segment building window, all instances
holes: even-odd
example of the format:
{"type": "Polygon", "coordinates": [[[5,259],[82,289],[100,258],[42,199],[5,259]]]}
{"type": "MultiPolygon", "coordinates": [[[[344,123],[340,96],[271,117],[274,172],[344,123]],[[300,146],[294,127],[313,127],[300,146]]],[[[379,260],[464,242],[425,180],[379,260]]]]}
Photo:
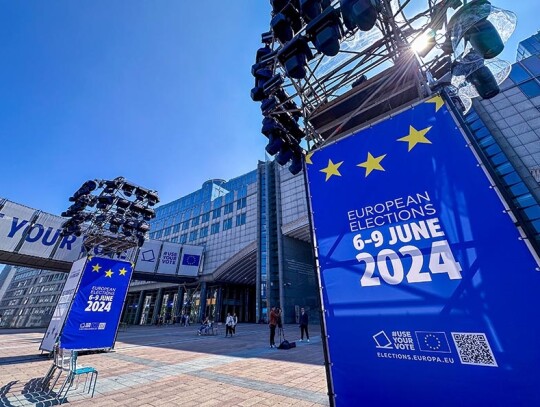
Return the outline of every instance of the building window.
{"type": "Polygon", "coordinates": [[[210,219],[210,214],[209,212],[202,214],[202,223],[208,222],[210,219]]]}
{"type": "Polygon", "coordinates": [[[526,95],[530,98],[532,98],[540,95],[540,85],[536,80],[532,79],[519,85],[519,87],[525,95],[526,95]]]}
{"type": "Polygon", "coordinates": [[[180,230],[180,224],[175,224],[177,225],[174,225],[173,229],[173,233],[178,233],[180,230]]]}
{"type": "Polygon", "coordinates": [[[182,224],[182,230],[185,230],[189,228],[189,219],[188,221],[184,221],[182,224]]]}
{"type": "Polygon", "coordinates": [[[170,227],[165,228],[164,231],[164,236],[166,236],[170,235],[172,228],[173,227],[168,226],[170,227]]]}
{"type": "Polygon", "coordinates": [[[237,210],[240,209],[245,208],[247,205],[247,198],[245,197],[238,200],[237,201],[237,210]]]}
{"type": "Polygon", "coordinates": [[[198,237],[198,230],[193,230],[195,231],[191,231],[189,235],[189,241],[191,242],[197,239],[198,237]]]}
{"type": "Polygon", "coordinates": [[[162,237],[163,231],[164,230],[159,230],[161,231],[157,231],[155,235],[156,240],[157,239],[160,239],[162,237]]]}
{"type": "Polygon", "coordinates": [[[196,217],[192,219],[191,224],[192,227],[195,226],[199,225],[199,216],[196,216],[196,217]]]}
{"type": "Polygon", "coordinates": [[[178,237],[173,237],[171,240],[172,243],[177,243],[178,241],[178,237]]]}
{"type": "Polygon", "coordinates": [[[220,208],[214,209],[212,213],[212,219],[215,219],[220,217],[221,215],[221,206],[220,208]]]}
{"type": "Polygon", "coordinates": [[[202,238],[207,237],[208,235],[208,227],[206,226],[207,227],[203,227],[200,229],[200,233],[199,237],[202,238]]]}
{"type": "Polygon", "coordinates": [[[215,223],[211,225],[211,234],[214,234],[219,233],[220,228],[220,224],[219,223],[215,223]]]}
{"type": "Polygon", "coordinates": [[[232,228],[232,218],[230,218],[223,221],[223,231],[228,230],[232,228]]]}
{"type": "Polygon", "coordinates": [[[229,203],[224,206],[224,214],[227,214],[232,213],[234,209],[233,204],[234,203],[229,203]]]}
{"type": "Polygon", "coordinates": [[[187,242],[187,234],[185,233],[186,234],[182,234],[179,239],[179,243],[181,243],[182,244],[187,242]]]}
{"type": "Polygon", "coordinates": [[[243,213],[236,216],[236,226],[240,226],[245,224],[246,222],[246,213],[243,213]]]}
{"type": "Polygon", "coordinates": [[[513,82],[517,84],[522,82],[530,78],[531,77],[528,73],[520,64],[517,63],[512,66],[512,69],[510,75],[509,75],[513,82]]]}

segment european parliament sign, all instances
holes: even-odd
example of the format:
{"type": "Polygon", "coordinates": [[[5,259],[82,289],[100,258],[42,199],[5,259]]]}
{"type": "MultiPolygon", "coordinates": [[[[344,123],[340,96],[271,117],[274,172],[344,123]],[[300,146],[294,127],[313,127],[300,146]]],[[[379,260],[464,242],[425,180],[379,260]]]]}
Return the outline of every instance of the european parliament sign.
{"type": "Polygon", "coordinates": [[[51,350],[55,341],[59,339],[60,346],[65,349],[83,350],[94,349],[111,349],[114,345],[118,326],[133,270],[131,263],[114,259],[98,257],[88,257],[88,259],[81,259],[74,264],[67,281],[63,292],[42,343],[40,349],[51,350]],[[59,306],[63,311],[57,313],[59,306]]]}
{"type": "Polygon", "coordinates": [[[539,379],[540,349],[535,344],[540,336],[540,276],[539,259],[514,223],[514,219],[440,96],[436,96],[401,113],[314,152],[306,161],[318,254],[328,340],[328,353],[336,405],[479,406],[540,405],[539,379]]]}

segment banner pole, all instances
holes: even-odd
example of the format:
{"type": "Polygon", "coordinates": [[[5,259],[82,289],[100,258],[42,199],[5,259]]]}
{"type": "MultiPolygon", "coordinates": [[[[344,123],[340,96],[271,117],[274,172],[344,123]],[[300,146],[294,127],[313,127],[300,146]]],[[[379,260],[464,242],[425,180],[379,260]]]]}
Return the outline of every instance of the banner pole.
{"type": "Polygon", "coordinates": [[[320,310],[319,314],[324,358],[325,360],[325,370],[327,382],[329,401],[330,407],[335,407],[335,396],[331,368],[332,364],[330,360],[330,356],[328,348],[328,340],[325,315],[326,311],[324,307],[323,290],[318,255],[317,244],[315,234],[311,202],[311,194],[310,194],[306,163],[304,157],[303,162],[303,175],[304,179],[308,218],[309,230],[312,246],[313,263],[317,279],[319,293],[317,297],[320,310]]]}

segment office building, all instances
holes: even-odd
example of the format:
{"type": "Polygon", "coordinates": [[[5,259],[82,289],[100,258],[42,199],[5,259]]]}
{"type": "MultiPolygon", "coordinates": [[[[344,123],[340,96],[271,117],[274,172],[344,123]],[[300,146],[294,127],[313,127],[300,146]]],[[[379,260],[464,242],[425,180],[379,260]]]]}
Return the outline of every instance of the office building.
{"type": "Polygon", "coordinates": [[[47,327],[61,293],[68,274],[60,272],[53,272],[23,267],[13,267],[8,272],[3,295],[0,299],[0,313],[1,317],[0,327],[7,328],[20,328],[47,327]]]}
{"type": "Polygon", "coordinates": [[[316,281],[308,222],[305,185],[303,174],[294,176],[274,162],[259,162],[256,170],[230,180],[213,179],[205,182],[199,190],[157,208],[150,238],[204,246],[204,257],[200,276],[191,284],[179,284],[132,282],[123,319],[125,323],[136,324],[157,323],[160,317],[165,321],[171,321],[182,312],[188,313],[192,321],[199,321],[204,314],[217,321],[222,321],[228,312],[236,313],[241,322],[258,322],[267,321],[270,306],[281,306],[285,322],[295,322],[301,306],[312,310],[311,315],[314,320],[318,319],[316,281]]]}

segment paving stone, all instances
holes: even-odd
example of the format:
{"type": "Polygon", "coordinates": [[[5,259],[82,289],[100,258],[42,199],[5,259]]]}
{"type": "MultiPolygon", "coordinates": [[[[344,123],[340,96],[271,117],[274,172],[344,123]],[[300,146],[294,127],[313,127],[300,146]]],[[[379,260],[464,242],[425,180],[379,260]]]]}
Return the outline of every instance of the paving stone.
{"type": "MultiPolygon", "coordinates": [[[[82,365],[95,367],[99,372],[95,395],[91,402],[86,394],[69,394],[69,405],[116,406],[252,406],[327,406],[326,381],[320,337],[316,336],[317,327],[312,327],[312,343],[299,343],[297,348],[286,351],[267,348],[268,329],[265,325],[241,324],[235,337],[226,339],[222,336],[199,337],[195,335],[196,327],[132,327],[120,333],[114,352],[82,355],[78,358],[82,365]]],[[[27,330],[0,330],[0,388],[13,381],[17,381],[6,393],[6,401],[18,406],[36,406],[20,393],[26,383],[45,374],[52,361],[45,356],[40,356],[37,350],[43,331],[27,330]]],[[[286,332],[296,332],[297,326],[286,327],[286,332]]]]}

